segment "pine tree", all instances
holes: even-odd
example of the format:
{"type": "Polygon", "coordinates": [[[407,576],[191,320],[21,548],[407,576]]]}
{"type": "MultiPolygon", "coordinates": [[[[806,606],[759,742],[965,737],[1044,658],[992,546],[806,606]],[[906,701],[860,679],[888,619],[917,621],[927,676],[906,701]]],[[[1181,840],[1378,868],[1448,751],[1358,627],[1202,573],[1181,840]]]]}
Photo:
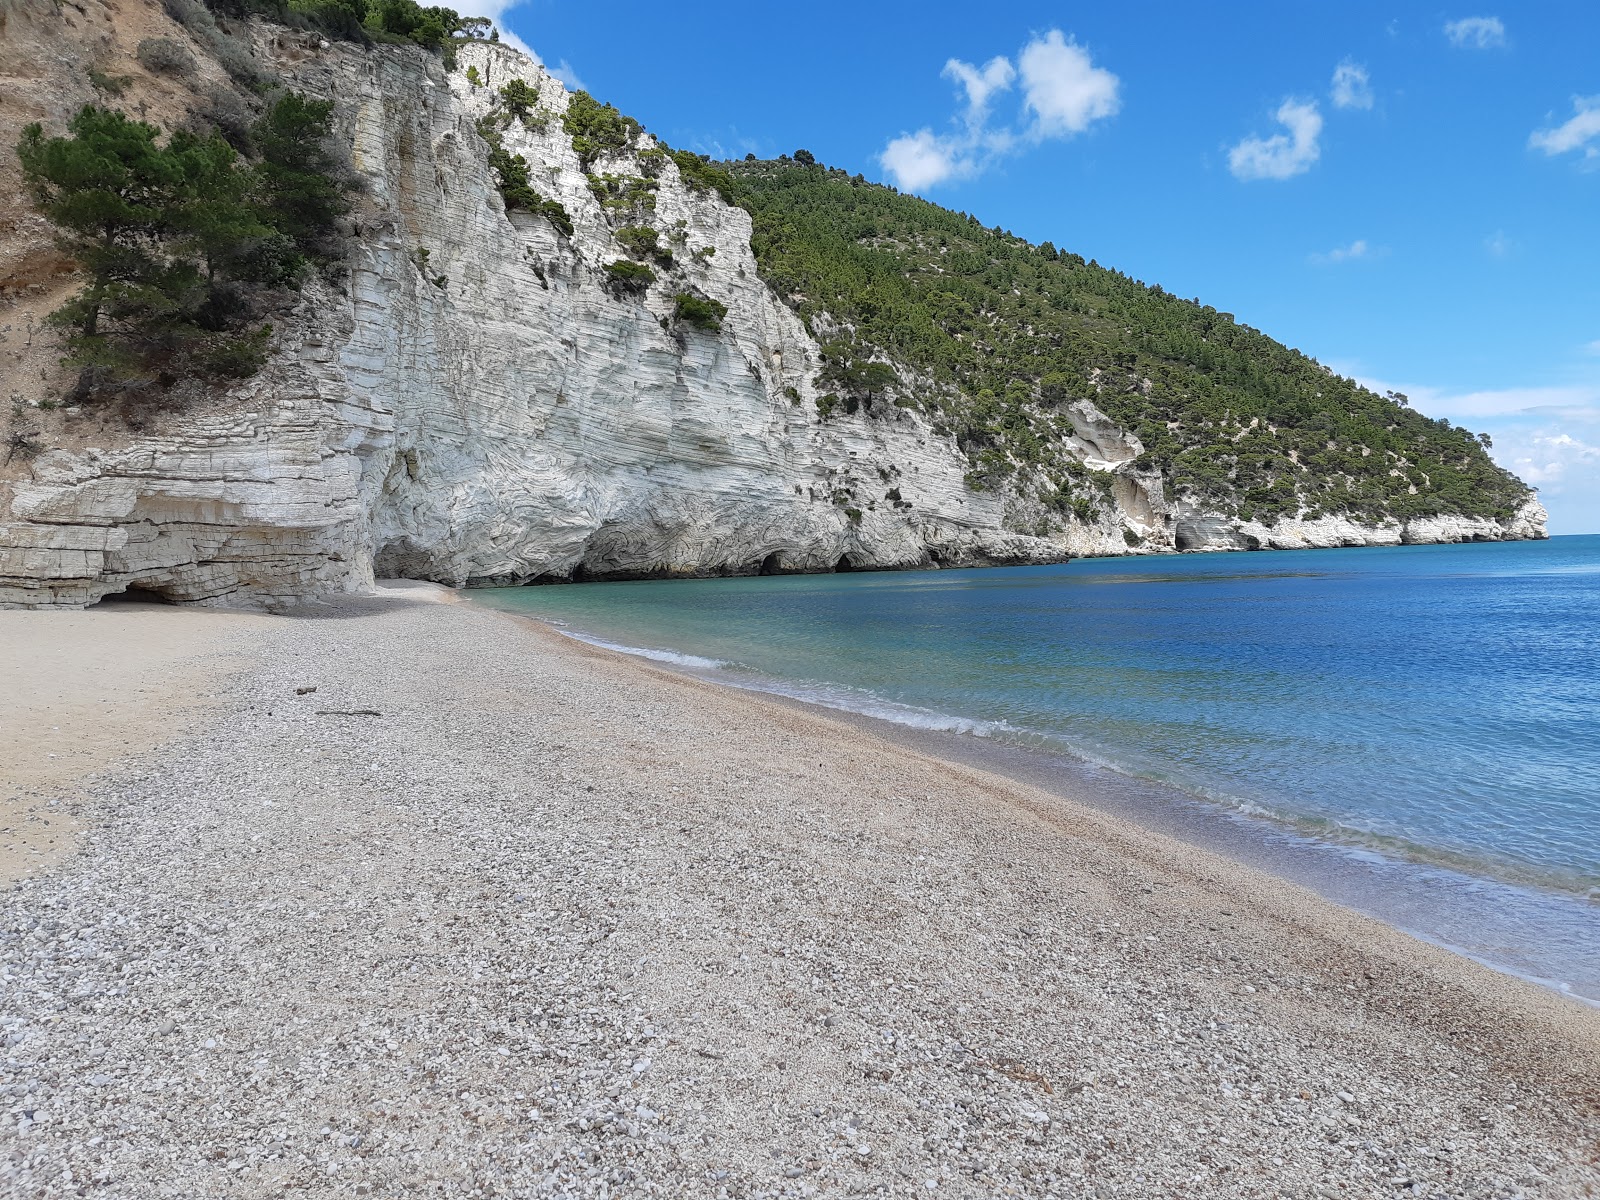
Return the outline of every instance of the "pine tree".
{"type": "Polygon", "coordinates": [[[332,102],[313,100],[290,91],[274,102],[255,126],[254,135],[262,160],[259,169],[264,218],[278,231],[293,240],[303,254],[313,257],[326,257],[334,243],[338,221],[349,209],[338,161],[328,148],[332,102]]]}

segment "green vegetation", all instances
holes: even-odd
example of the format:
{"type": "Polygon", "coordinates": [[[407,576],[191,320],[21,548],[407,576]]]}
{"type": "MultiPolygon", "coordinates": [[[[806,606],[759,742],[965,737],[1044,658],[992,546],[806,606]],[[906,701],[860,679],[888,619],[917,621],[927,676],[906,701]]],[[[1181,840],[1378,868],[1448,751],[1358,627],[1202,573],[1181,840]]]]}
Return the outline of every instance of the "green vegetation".
{"type": "Polygon", "coordinates": [[[563,118],[563,124],[586,172],[601,155],[622,151],[643,131],[637,120],[622,115],[613,105],[599,103],[588,92],[579,90],[570,97],[563,118]]]}
{"type": "Polygon", "coordinates": [[[111,97],[120,97],[132,81],[130,76],[111,76],[95,68],[90,67],[87,73],[91,83],[97,90],[111,97]]]}
{"type": "Polygon", "coordinates": [[[533,189],[526,159],[520,155],[513,155],[504,148],[501,129],[492,115],[480,118],[476,129],[489,147],[489,164],[496,174],[497,184],[507,211],[520,210],[544,217],[564,236],[570,238],[574,232],[574,226],[569,213],[559,201],[541,196],[533,189]]]}
{"type": "MultiPolygon", "coordinates": [[[[499,90],[499,96],[507,111],[531,130],[542,131],[547,127],[548,114],[540,108],[538,91],[520,79],[513,79],[499,90]]],[[[475,73],[475,68],[469,68],[469,82],[475,73]]]]}
{"type": "Polygon", "coordinates": [[[608,288],[617,294],[642,295],[656,278],[656,273],[647,265],[624,259],[610,263],[605,266],[608,288]]]}
{"type": "Polygon", "coordinates": [[[140,64],[152,73],[179,77],[191,75],[196,69],[195,59],[185,46],[172,38],[146,38],[138,43],[135,55],[140,64]]]}
{"type": "Polygon", "coordinates": [[[706,157],[687,151],[672,151],[671,156],[678,167],[684,183],[693,190],[704,192],[715,192],[725,203],[734,204],[736,193],[733,180],[726,171],[712,165],[706,157]]]}
{"type": "Polygon", "coordinates": [[[674,296],[674,317],[677,321],[689,324],[701,330],[712,332],[719,331],[727,312],[727,306],[716,300],[685,293],[679,293],[674,296]]]}
{"type": "Polygon", "coordinates": [[[659,231],[649,226],[624,226],[613,231],[614,238],[631,257],[638,259],[653,259],[661,266],[670,268],[674,261],[674,256],[669,248],[661,244],[659,231]]]}
{"type": "Polygon", "coordinates": [[[1169,294],[1046,243],[1039,247],[969,217],[800,159],[724,164],[754,220],[753,244],[764,279],[814,328],[850,331],[826,343],[819,412],[826,417],[842,409],[877,415],[899,387],[891,361],[934,383],[893,401],[922,407],[938,428],[954,435],[971,461],[973,486],[992,487],[1017,476],[1046,481],[1039,499],[1062,511],[1092,515],[1105,501],[1098,473],[1086,473],[1062,453],[1063,440],[1075,432],[1068,404],[1084,397],[1141,439],[1145,452],[1139,466],[1162,469],[1176,491],[1220,511],[1269,523],[1294,513],[1347,513],[1362,520],[1435,514],[1509,515],[1528,493],[1523,485],[1493,463],[1472,433],[1416,413],[1397,393],[1381,397],[1213,308],[1169,294]]]}
{"type": "Polygon", "coordinates": [[[644,176],[606,173],[602,175],[588,175],[589,189],[610,216],[652,210],[656,208],[656,193],[659,187],[657,180],[644,176]]]}
{"type": "MultiPolygon", "coordinates": [[[[423,7],[414,0],[206,0],[206,8],[220,17],[257,16],[296,28],[314,30],[330,37],[362,43],[413,44],[442,56],[452,64],[456,42],[464,40],[498,40],[491,24],[483,18],[466,18],[446,7],[423,7]]],[[[162,0],[168,10],[198,8],[198,0],[162,0]]],[[[196,26],[175,12],[173,17],[192,29],[196,26]]]]}
{"type": "Polygon", "coordinates": [[[86,106],[71,120],[66,136],[46,137],[39,123],[26,128],[17,149],[32,200],[62,232],[61,244],[81,266],[87,283],[49,319],[64,335],[68,361],[81,367],[77,397],[154,394],[185,378],[237,378],[253,373],[263,362],[270,327],[259,320],[274,290],[295,286],[314,262],[331,260],[341,251],[336,226],[347,205],[325,146],[331,105],[288,93],[271,106],[252,130],[261,160],[248,162],[220,135],[175,132],[162,144],[160,128],[94,105],[86,106]]]}

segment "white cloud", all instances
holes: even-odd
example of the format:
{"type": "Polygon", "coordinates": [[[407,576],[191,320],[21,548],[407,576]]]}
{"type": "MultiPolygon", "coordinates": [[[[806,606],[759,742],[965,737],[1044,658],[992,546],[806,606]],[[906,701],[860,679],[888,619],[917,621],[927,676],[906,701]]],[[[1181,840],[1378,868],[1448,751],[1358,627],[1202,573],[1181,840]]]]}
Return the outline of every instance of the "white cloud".
{"type": "Polygon", "coordinates": [[[1324,253],[1313,254],[1310,259],[1317,264],[1335,264],[1348,261],[1376,258],[1383,252],[1373,247],[1364,239],[1356,239],[1346,246],[1338,247],[1324,253]]]}
{"type": "Polygon", "coordinates": [[[1600,159],[1600,135],[1600,95],[1585,97],[1574,97],[1574,115],[1564,123],[1553,128],[1534,132],[1530,137],[1530,146],[1541,150],[1551,156],[1581,149],[1586,160],[1600,159]]]}
{"type": "Polygon", "coordinates": [[[1018,151],[1025,143],[1068,137],[1085,131],[1093,122],[1113,115],[1120,106],[1118,77],[1093,64],[1087,51],[1057,29],[1032,39],[1019,54],[1016,65],[1007,56],[995,56],[980,66],[952,57],[941,74],[962,88],[963,104],[950,132],[937,132],[928,126],[892,139],[878,159],[899,187],[916,192],[950,180],[975,176],[1001,156],[1018,151]],[[1015,121],[995,125],[990,122],[996,98],[1012,90],[1020,78],[1022,86],[1022,108],[1015,121]]]}
{"type": "Polygon", "coordinates": [[[1344,109],[1369,109],[1373,108],[1374,98],[1367,69],[1347,58],[1337,66],[1333,75],[1330,94],[1334,107],[1344,109]]]}
{"type": "Polygon", "coordinates": [[[1236,178],[1247,181],[1263,179],[1284,180],[1308,171],[1320,156],[1319,140],[1324,121],[1315,102],[1291,99],[1284,100],[1274,117],[1289,130],[1288,134],[1278,134],[1268,138],[1250,136],[1229,150],[1229,166],[1236,178]]]}
{"type": "Polygon", "coordinates": [[[1446,23],[1443,28],[1446,36],[1454,46],[1461,48],[1486,49],[1506,46],[1506,36],[1504,24],[1497,16],[1478,16],[1459,19],[1446,23]]]}
{"type": "Polygon", "coordinates": [[[1487,252],[1494,258],[1507,258],[1515,248],[1515,242],[1502,230],[1498,230],[1484,239],[1484,246],[1487,252]]]}
{"type": "Polygon", "coordinates": [[[1114,116],[1120,110],[1119,79],[1115,74],[1093,65],[1088,52],[1073,40],[1065,39],[1059,30],[1052,30],[1043,37],[1031,40],[1018,58],[1026,109],[1036,116],[1032,135],[1039,138],[1068,136],[1085,131],[1094,121],[1114,116]]]}
{"type": "Polygon", "coordinates": [[[1016,72],[1009,59],[1003,56],[996,56],[988,61],[981,69],[955,58],[948,59],[942,75],[963,84],[967,97],[966,123],[970,126],[983,126],[987,120],[990,98],[997,93],[1009,90],[1015,80],[1016,72]]]}
{"type": "Polygon", "coordinates": [[[1562,431],[1539,431],[1522,441],[1520,445],[1509,443],[1506,448],[1512,455],[1511,467],[1524,481],[1535,486],[1555,490],[1551,485],[1562,485],[1567,479],[1569,470],[1579,473],[1600,472],[1600,445],[1590,445],[1562,431]]]}
{"type": "Polygon", "coordinates": [[[545,66],[551,76],[564,84],[568,89],[576,91],[588,89],[575,70],[564,57],[555,67],[545,66]]]}
{"type": "Polygon", "coordinates": [[[962,140],[935,135],[931,129],[923,128],[914,134],[904,135],[891,140],[880,156],[881,163],[895,178],[899,187],[912,191],[919,191],[957,177],[970,176],[976,169],[976,162],[962,140]]]}

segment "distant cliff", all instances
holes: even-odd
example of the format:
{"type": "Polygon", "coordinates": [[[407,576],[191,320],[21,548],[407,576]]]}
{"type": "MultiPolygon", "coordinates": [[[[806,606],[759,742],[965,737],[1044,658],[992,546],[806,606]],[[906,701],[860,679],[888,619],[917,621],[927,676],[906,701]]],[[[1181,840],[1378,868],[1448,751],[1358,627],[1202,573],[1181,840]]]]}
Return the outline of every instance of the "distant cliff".
{"type": "MultiPolygon", "coordinates": [[[[484,42],[460,46],[453,71],[418,48],[331,43],[314,34],[258,24],[249,29],[259,61],[296,89],[336,101],[336,121],[359,181],[345,276],[316,280],[275,323],[271,356],[259,374],[230,390],[143,415],[134,430],[91,408],[50,409],[62,383],[46,341],[21,333],[72,287],[69,265],[51,254],[48,228],[19,207],[0,228],[0,280],[9,290],[7,383],[17,400],[1,419],[35,434],[43,451],[0,472],[0,605],[81,604],[132,587],[184,602],[279,604],[367,585],[376,572],[459,584],[1058,561],[1069,556],[1201,548],[1374,544],[1543,536],[1543,509],[1515,480],[1482,506],[1375,518],[1371,512],[1241,504],[1183,484],[1174,457],[1144,443],[1116,393],[1086,374],[1075,394],[1055,395],[1029,435],[981,438],[951,415],[962,380],[870,342],[859,318],[806,306],[752,251],[752,218],[709,164],[667,152],[637,127],[566,89],[514,49],[484,42]]],[[[194,121],[206,89],[140,74],[128,43],[147,31],[189,41],[207,89],[227,86],[198,41],[151,5],[117,18],[93,0],[70,28],[54,5],[23,6],[7,20],[8,55],[52,50],[54,91],[8,67],[30,98],[0,131],[14,144],[18,117],[59,124],[94,93],[87,72],[126,69],[155,119],[194,121]]]]}

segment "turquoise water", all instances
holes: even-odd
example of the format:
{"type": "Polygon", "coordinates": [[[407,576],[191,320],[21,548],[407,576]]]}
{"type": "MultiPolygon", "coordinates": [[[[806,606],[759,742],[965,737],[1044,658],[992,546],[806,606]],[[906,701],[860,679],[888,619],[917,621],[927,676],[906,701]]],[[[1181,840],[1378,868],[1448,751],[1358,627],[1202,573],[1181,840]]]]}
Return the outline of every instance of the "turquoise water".
{"type": "Polygon", "coordinates": [[[645,652],[701,674],[928,729],[955,730],[1022,747],[1065,752],[1228,812],[1249,814],[1322,843],[1564,898],[1561,937],[1600,950],[1600,537],[1566,537],[1546,542],[1087,560],[1054,567],[605,584],[497,590],[476,595],[494,606],[553,620],[590,639],[645,652]]]}

